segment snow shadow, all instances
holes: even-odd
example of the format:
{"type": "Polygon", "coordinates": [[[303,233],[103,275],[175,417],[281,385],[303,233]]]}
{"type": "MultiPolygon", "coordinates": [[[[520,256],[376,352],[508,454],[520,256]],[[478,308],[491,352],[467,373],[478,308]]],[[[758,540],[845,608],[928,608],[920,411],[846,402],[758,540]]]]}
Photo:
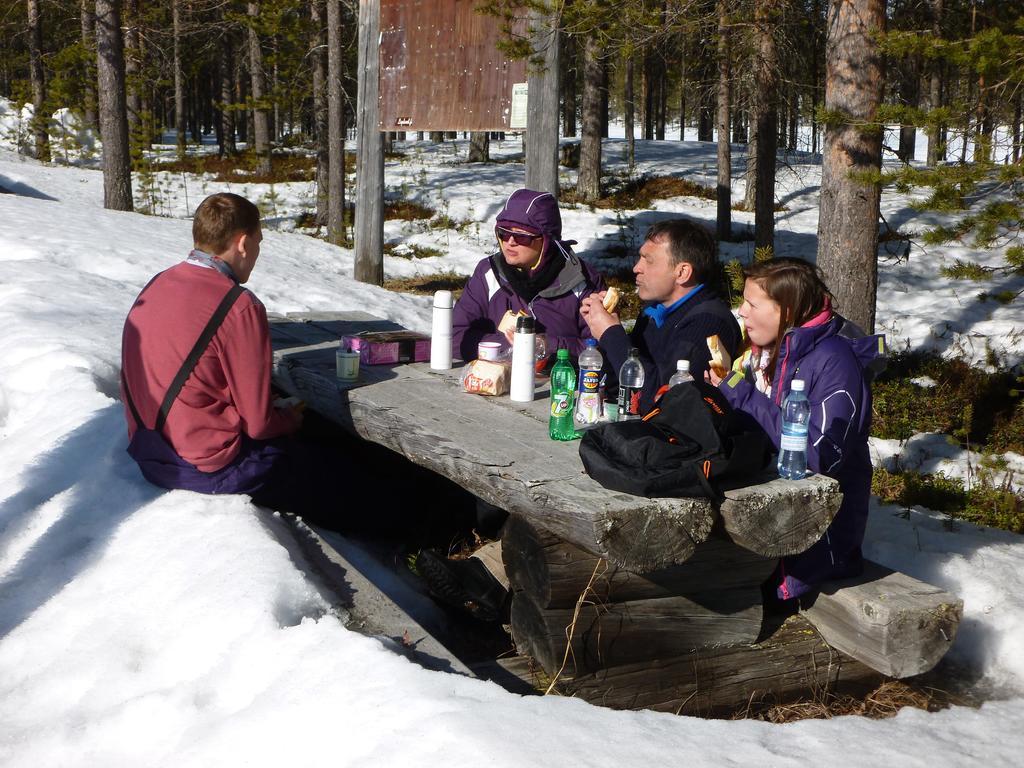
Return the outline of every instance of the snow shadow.
{"type": "Polygon", "coordinates": [[[48,195],[24,183],[13,180],[0,173],[0,193],[4,193],[44,200],[53,201],[57,201],[58,199],[48,195]]]}
{"type": "Polygon", "coordinates": [[[142,481],[137,469],[125,454],[126,440],[121,403],[116,402],[96,412],[50,450],[39,456],[22,474],[22,489],[0,503],[0,561],[13,560],[0,580],[0,638],[5,637],[66,586],[102,553],[103,547],[119,524],[163,491],[142,481]]]}

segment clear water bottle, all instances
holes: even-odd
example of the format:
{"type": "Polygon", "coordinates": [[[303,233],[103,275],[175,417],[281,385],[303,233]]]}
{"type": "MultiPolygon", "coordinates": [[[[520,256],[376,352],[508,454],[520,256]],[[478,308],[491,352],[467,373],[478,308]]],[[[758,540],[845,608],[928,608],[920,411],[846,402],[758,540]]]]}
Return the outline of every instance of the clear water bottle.
{"type": "Polygon", "coordinates": [[[600,388],[600,381],[603,358],[594,339],[587,339],[585,348],[578,358],[579,372],[574,418],[576,426],[583,426],[595,424],[601,421],[602,415],[602,398],[600,388]]]}
{"type": "Polygon", "coordinates": [[[578,436],[573,425],[574,399],[576,388],[576,379],[575,370],[569,360],[568,350],[563,348],[557,351],[556,363],[552,369],[550,379],[551,400],[550,404],[549,435],[551,439],[565,441],[574,439],[578,436]]]}
{"type": "Polygon", "coordinates": [[[804,391],[806,382],[795,378],[791,384],[791,390],[783,402],[782,411],[783,420],[778,463],[779,476],[786,479],[800,479],[808,475],[807,460],[807,447],[810,406],[804,391]]]}
{"type": "Polygon", "coordinates": [[[673,387],[679,384],[694,382],[694,380],[690,372],[690,364],[688,360],[681,359],[677,361],[676,372],[670,378],[668,384],[669,388],[673,387]]]}
{"type": "Polygon", "coordinates": [[[635,348],[631,348],[628,358],[621,367],[619,373],[619,392],[618,396],[619,414],[619,420],[640,419],[640,397],[644,382],[645,372],[639,357],[639,351],[635,348]]]}

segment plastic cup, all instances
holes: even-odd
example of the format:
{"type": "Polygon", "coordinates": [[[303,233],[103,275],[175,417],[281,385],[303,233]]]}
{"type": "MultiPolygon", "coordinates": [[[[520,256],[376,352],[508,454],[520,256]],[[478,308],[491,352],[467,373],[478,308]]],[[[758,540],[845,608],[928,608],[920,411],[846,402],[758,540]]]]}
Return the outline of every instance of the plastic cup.
{"type": "Polygon", "coordinates": [[[359,375],[360,352],[339,349],[336,355],[336,371],[337,379],[342,382],[353,382],[358,381],[359,375]]]}
{"type": "Polygon", "coordinates": [[[483,360],[495,361],[500,358],[501,346],[500,342],[480,342],[478,345],[478,359],[483,360]]]}

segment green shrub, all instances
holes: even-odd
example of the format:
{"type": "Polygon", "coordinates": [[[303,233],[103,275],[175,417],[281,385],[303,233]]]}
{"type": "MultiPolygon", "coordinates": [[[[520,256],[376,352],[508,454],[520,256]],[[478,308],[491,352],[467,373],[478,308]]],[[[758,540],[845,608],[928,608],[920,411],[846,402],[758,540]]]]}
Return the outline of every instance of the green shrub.
{"type": "Polygon", "coordinates": [[[1010,490],[1005,483],[996,484],[991,470],[982,468],[977,471],[968,488],[961,479],[948,477],[943,474],[922,475],[912,472],[890,473],[882,469],[875,469],[872,480],[872,492],[885,502],[907,507],[920,506],[948,514],[952,518],[1024,534],[1024,493],[1010,490]]]}

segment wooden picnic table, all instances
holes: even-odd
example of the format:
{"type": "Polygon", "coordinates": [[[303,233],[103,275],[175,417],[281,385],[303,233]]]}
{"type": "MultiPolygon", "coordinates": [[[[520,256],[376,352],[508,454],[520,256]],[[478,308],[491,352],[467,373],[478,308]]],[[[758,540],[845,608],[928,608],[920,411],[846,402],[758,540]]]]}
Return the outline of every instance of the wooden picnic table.
{"type": "Polygon", "coordinates": [[[458,383],[458,370],[432,371],[427,363],[387,366],[361,366],[359,381],[353,385],[340,384],[335,377],[335,353],[341,337],[365,331],[398,330],[400,326],[363,312],[319,313],[273,319],[274,383],[345,429],[387,447],[459,484],[479,497],[631,572],[644,573],[683,563],[693,555],[696,546],[707,539],[719,514],[730,539],[757,554],[774,558],[803,551],[822,536],[841,500],[836,481],[820,476],[798,482],[770,478],[750,487],[728,492],[719,510],[707,499],[644,498],[605,489],[584,472],[576,442],[552,441],[547,434],[549,392],[546,384],[539,386],[533,403],[513,403],[507,396],[489,397],[464,393],[458,383]]]}
{"type": "Polygon", "coordinates": [[[442,475],[511,515],[502,532],[502,557],[513,589],[512,634],[519,650],[537,660],[549,676],[572,680],[568,692],[619,707],[643,706],[689,712],[729,711],[756,687],[782,697],[841,684],[857,685],[879,673],[906,678],[932,668],[951,645],[962,611],[962,602],[948,592],[871,564],[863,578],[824,587],[813,604],[777,631],[768,632],[760,587],[780,557],[804,551],[822,536],[842,501],[837,482],[821,475],[791,482],[774,477],[753,478],[750,487],[729,491],[720,506],[707,499],[644,498],[605,489],[584,472],[576,442],[552,441],[547,434],[549,392],[545,383],[530,404],[462,392],[457,370],[431,371],[427,363],[362,367],[354,385],[337,381],[334,358],[341,338],[363,332],[403,330],[399,325],[364,312],[301,314],[271,318],[275,384],[339,426],[442,475]]]}

